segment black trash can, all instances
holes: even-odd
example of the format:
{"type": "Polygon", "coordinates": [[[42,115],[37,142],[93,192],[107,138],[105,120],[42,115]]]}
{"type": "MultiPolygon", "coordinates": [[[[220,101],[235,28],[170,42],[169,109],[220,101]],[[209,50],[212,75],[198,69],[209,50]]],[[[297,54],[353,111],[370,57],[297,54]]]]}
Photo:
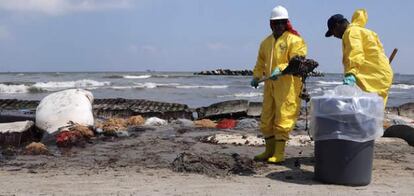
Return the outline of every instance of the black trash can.
{"type": "Polygon", "coordinates": [[[315,179],[324,183],[354,186],[363,186],[367,185],[371,182],[374,148],[374,140],[363,142],[358,142],[336,139],[332,139],[330,140],[325,140],[315,141],[315,146],[314,150],[315,154],[315,164],[314,169],[315,179]]]}

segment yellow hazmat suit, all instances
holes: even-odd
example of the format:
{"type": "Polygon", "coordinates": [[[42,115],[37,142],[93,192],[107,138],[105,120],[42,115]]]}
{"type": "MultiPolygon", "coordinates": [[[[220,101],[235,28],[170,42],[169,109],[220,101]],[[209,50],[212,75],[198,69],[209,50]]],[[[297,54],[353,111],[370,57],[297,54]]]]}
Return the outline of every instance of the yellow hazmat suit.
{"type": "Polygon", "coordinates": [[[349,24],[342,37],[343,43],[343,54],[344,74],[353,74],[356,78],[356,84],[363,90],[369,92],[375,92],[379,95],[384,98],[384,105],[386,105],[388,95],[388,91],[392,84],[393,76],[393,72],[389,63],[389,59],[385,55],[383,47],[376,33],[368,29],[364,28],[367,22],[368,16],[365,10],[361,9],[356,11],[353,16],[351,24],[349,24]]]}
{"type": "MultiPolygon", "coordinates": [[[[284,75],[275,80],[266,80],[264,86],[264,95],[261,119],[261,130],[265,138],[273,137],[274,135],[276,140],[289,140],[289,133],[295,125],[297,116],[300,110],[301,101],[299,97],[302,86],[301,78],[290,75],[284,75]]],[[[287,67],[289,60],[295,56],[306,56],[307,52],[306,44],[302,38],[286,31],[276,41],[273,35],[269,36],[261,43],[256,64],[254,70],[254,78],[260,79],[264,76],[269,77],[275,68],[283,70],[287,67]]]]}

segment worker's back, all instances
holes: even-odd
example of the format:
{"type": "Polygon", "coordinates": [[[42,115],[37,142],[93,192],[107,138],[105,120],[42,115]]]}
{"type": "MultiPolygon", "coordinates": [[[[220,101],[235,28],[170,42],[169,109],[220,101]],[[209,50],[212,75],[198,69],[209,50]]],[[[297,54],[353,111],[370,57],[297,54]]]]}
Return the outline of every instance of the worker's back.
{"type": "Polygon", "coordinates": [[[385,54],[382,44],[376,33],[371,30],[364,28],[368,18],[365,10],[357,10],[354,14],[351,22],[345,32],[342,38],[343,42],[343,49],[344,57],[343,55],[344,73],[352,73],[358,78],[357,83],[363,90],[370,92],[376,92],[384,98],[386,103],[388,91],[392,83],[393,75],[389,60],[385,54]]]}

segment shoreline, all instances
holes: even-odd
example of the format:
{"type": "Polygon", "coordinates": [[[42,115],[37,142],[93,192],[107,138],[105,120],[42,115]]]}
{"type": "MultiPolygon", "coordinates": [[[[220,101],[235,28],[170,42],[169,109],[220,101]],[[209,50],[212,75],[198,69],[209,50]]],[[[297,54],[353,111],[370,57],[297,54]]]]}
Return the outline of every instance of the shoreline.
{"type": "MultiPolygon", "coordinates": [[[[172,162],[182,153],[190,153],[207,158],[213,158],[218,152],[221,158],[232,156],[236,153],[243,158],[250,159],[256,154],[262,151],[263,147],[243,145],[206,143],[199,140],[200,137],[216,134],[236,134],[257,133],[256,129],[242,129],[220,130],[201,128],[187,128],[184,133],[182,127],[168,126],[149,129],[136,129],[130,137],[122,138],[103,138],[64,150],[49,146],[53,156],[41,155],[37,156],[27,155],[19,155],[12,157],[4,157],[0,159],[0,194],[29,194],[33,195],[48,194],[53,194],[124,195],[134,194],[145,195],[164,195],[168,194],[179,195],[220,195],[224,193],[228,195],[247,195],[290,194],[319,195],[324,191],[328,194],[347,194],[351,193],[369,195],[410,194],[414,193],[414,173],[412,148],[400,139],[390,138],[381,138],[376,140],[372,180],[369,186],[355,187],[323,184],[313,179],[314,156],[312,143],[305,143],[301,146],[288,145],[286,149],[286,160],[283,164],[275,165],[256,162],[252,167],[254,173],[248,174],[230,174],[224,171],[223,176],[211,177],[207,173],[179,172],[173,172],[172,162]]],[[[303,135],[303,130],[292,130],[292,134],[303,135]]]]}
{"type": "MultiPolygon", "coordinates": [[[[197,111],[203,109],[214,107],[221,106],[225,107],[227,103],[234,103],[243,105],[250,104],[246,107],[254,107],[253,109],[257,110],[261,106],[262,102],[258,101],[250,101],[246,99],[235,99],[224,101],[214,103],[209,105],[197,107],[189,107],[187,104],[170,102],[156,101],[144,99],[113,98],[106,98],[102,99],[94,99],[93,108],[96,109],[102,105],[105,105],[107,108],[111,106],[115,106],[118,108],[121,106],[125,110],[129,108],[124,104],[142,104],[144,107],[145,105],[158,104],[164,106],[179,106],[183,109],[187,109],[191,111],[197,111]]],[[[41,100],[19,99],[0,99],[0,110],[8,111],[27,110],[35,111],[36,108],[40,101],[41,100]]],[[[407,102],[396,106],[388,106],[384,109],[386,113],[397,114],[401,112],[406,113],[414,109],[414,102],[407,102]]],[[[301,113],[306,108],[303,103],[301,107],[301,113]]],[[[153,112],[164,112],[169,110],[157,111],[157,107],[153,112]]],[[[406,117],[414,118],[414,113],[412,117],[411,115],[406,117]]],[[[257,112],[254,113],[257,114],[252,117],[258,117],[257,112]]],[[[226,113],[233,113],[231,110],[226,113]]],[[[310,105],[308,102],[308,108],[310,105]]],[[[247,110],[248,108],[244,109],[247,110]]]]}
{"type": "MultiPolygon", "coordinates": [[[[47,194],[127,195],[131,194],[148,195],[164,195],[168,194],[183,195],[217,194],[238,195],[265,195],[277,193],[284,194],[311,194],[320,195],[322,189],[330,193],[345,194],[351,193],[369,195],[412,194],[414,185],[413,148],[405,141],[398,138],[379,138],[375,143],[372,181],[370,185],[361,187],[353,187],[323,184],[313,179],[314,171],[314,145],[305,131],[305,114],[301,113],[295,128],[291,133],[292,137],[286,148],[286,161],[282,164],[276,165],[254,162],[251,158],[263,150],[263,138],[259,136],[258,125],[231,129],[199,128],[170,120],[166,126],[137,126],[129,128],[127,136],[107,136],[98,134],[90,140],[65,149],[50,143],[47,147],[51,155],[24,155],[24,148],[0,149],[0,186],[3,187],[0,194],[28,194],[32,195],[47,194]],[[184,162],[173,164],[184,155],[192,156],[196,162],[184,162]],[[204,162],[196,160],[209,160],[204,162]]],[[[237,116],[234,114],[243,114],[241,118],[258,119],[248,115],[249,105],[248,101],[232,100],[234,101],[217,103],[203,109],[204,114],[210,113],[210,117],[237,116]],[[234,106],[215,114],[217,108],[225,108],[227,103],[234,106]]],[[[130,102],[123,100],[96,100],[94,107],[94,113],[112,118],[118,112],[119,116],[130,116],[132,113],[117,111],[108,111],[114,105],[127,111],[138,102],[134,100],[130,102]],[[106,111],[102,113],[96,111],[106,111]]],[[[399,114],[412,115],[413,103],[409,103],[389,111],[386,117],[391,124],[400,118],[399,114]]],[[[181,104],[162,103],[157,109],[165,108],[166,104],[179,111],[194,110],[181,104]]],[[[15,106],[37,108],[30,102],[16,102],[15,106]]],[[[153,102],[144,101],[138,103],[153,104],[153,102]]],[[[12,105],[0,104],[1,108],[12,105]]],[[[414,122],[412,118],[407,118],[409,123],[414,122]]],[[[256,109],[261,105],[251,105],[256,109]]],[[[256,114],[261,111],[255,110],[256,114]]],[[[151,115],[155,114],[153,109],[151,115]]]]}

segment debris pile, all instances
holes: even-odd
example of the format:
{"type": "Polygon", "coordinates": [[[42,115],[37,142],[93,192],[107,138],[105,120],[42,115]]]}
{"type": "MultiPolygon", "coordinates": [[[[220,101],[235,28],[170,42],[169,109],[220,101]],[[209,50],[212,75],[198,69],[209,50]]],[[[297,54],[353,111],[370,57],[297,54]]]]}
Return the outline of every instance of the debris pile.
{"type": "Polygon", "coordinates": [[[51,154],[46,146],[42,143],[33,142],[26,146],[23,152],[23,154],[28,155],[51,155],[51,154]]]}
{"type": "Polygon", "coordinates": [[[250,175],[255,174],[255,163],[252,159],[245,157],[241,157],[239,154],[235,153],[231,155],[219,153],[205,154],[198,155],[184,152],[178,155],[176,159],[172,162],[171,166],[173,171],[178,172],[188,172],[202,174],[207,175],[211,177],[223,177],[231,174],[244,175],[250,175]]]}
{"type": "Polygon", "coordinates": [[[76,132],[66,130],[59,132],[56,136],[56,143],[58,147],[70,147],[79,143],[80,141],[81,143],[82,135],[81,136],[80,132],[76,132]]]}
{"type": "Polygon", "coordinates": [[[57,146],[62,147],[70,147],[79,143],[82,142],[90,140],[94,135],[93,131],[88,127],[77,124],[74,125],[60,130],[60,131],[56,136],[56,142],[57,146]]]}
{"type": "Polygon", "coordinates": [[[213,121],[209,119],[201,119],[203,120],[198,120],[194,121],[194,125],[197,127],[204,128],[216,128],[217,125],[218,124],[213,121]]]}
{"type": "Polygon", "coordinates": [[[95,136],[94,132],[92,131],[90,127],[85,126],[77,124],[78,125],[72,126],[74,127],[69,128],[70,131],[79,132],[84,138],[89,140],[90,139],[95,136]]]}
{"type": "Polygon", "coordinates": [[[223,119],[219,121],[216,127],[216,128],[223,129],[231,129],[236,127],[237,123],[237,121],[233,119],[223,119]]]}
{"type": "Polygon", "coordinates": [[[136,126],[143,125],[145,123],[145,119],[140,115],[136,115],[138,116],[132,116],[128,118],[127,123],[130,126],[136,126]]]}
{"type": "Polygon", "coordinates": [[[127,126],[127,122],[125,119],[121,118],[111,118],[104,122],[103,121],[102,127],[103,133],[106,135],[116,135],[116,133],[117,131],[126,130],[127,126]]]}

